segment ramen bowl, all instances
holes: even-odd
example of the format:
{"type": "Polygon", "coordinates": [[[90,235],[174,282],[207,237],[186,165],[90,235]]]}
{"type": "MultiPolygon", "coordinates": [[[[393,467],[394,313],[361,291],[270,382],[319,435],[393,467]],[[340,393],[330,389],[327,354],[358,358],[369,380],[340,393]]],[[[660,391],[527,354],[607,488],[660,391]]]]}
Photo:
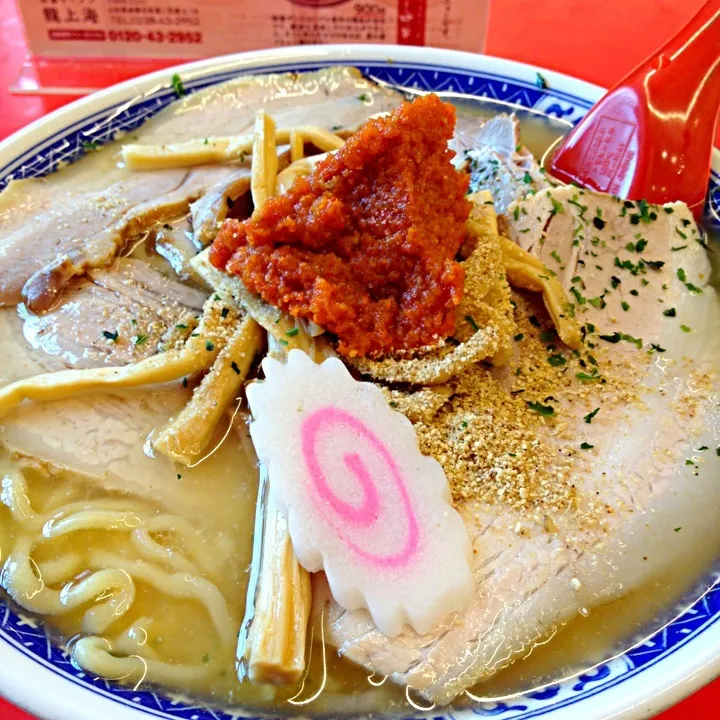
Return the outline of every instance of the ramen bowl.
{"type": "MultiPolygon", "coordinates": [[[[507,60],[438,49],[385,46],[322,46],[252,52],[196,62],[129,81],[84,98],[37,121],[0,144],[0,190],[12,179],[39,178],[82,156],[88,141],[103,143],[130,132],[177,98],[169,79],[177,72],[190,93],[245,74],[312,70],[335,65],[351,65],[377,81],[418,90],[489,98],[510,110],[523,110],[575,124],[604,92],[601,88],[568,76],[507,60]]],[[[524,693],[472,704],[458,709],[435,708],[431,717],[464,719],[486,715],[507,720],[525,720],[542,716],[558,720],[650,717],[714,678],[720,670],[720,587],[711,580],[700,593],[688,596],[668,623],[657,623],[650,634],[638,637],[630,649],[586,671],[524,693]]],[[[193,720],[235,720],[256,717],[258,713],[212,707],[177,694],[139,686],[132,687],[89,676],[73,663],[66,649],[52,642],[41,622],[0,601],[0,690],[10,701],[43,718],[59,720],[95,720],[100,717],[135,720],[147,717],[193,720]]],[[[720,225],[720,151],[715,150],[706,211],[706,226],[720,225]]],[[[312,704],[302,709],[312,717],[312,704]]]]}

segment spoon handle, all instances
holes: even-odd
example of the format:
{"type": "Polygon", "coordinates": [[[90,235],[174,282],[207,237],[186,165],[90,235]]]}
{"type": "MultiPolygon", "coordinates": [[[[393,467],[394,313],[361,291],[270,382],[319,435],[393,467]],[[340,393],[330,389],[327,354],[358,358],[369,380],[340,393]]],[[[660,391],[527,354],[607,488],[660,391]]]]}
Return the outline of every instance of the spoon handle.
{"type": "Polygon", "coordinates": [[[720,0],[708,0],[690,22],[656,53],[644,61],[602,98],[564,141],[550,161],[550,172],[562,180],[634,200],[644,199],[659,203],[681,199],[694,208],[702,207],[705,196],[720,102],[720,0]]]}

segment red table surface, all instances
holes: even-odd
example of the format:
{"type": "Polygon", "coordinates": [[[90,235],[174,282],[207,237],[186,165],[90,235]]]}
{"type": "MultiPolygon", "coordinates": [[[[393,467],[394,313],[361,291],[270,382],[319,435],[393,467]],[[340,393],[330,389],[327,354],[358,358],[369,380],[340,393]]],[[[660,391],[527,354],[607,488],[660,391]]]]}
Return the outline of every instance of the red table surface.
{"type": "MultiPolygon", "coordinates": [[[[514,59],[568,73],[603,86],[612,84],[670,37],[702,4],[702,0],[585,0],[492,0],[487,47],[488,54],[514,59]]],[[[62,96],[48,98],[10,96],[8,86],[15,82],[27,51],[24,37],[14,0],[0,0],[0,139],[73,99],[62,96]]],[[[661,720],[683,720],[720,717],[720,680],[716,680],[675,707],[661,714],[661,720]]],[[[30,720],[30,716],[0,699],[0,720],[30,720]]],[[[128,76],[126,69],[122,75],[99,78],[103,84],[111,84],[128,76]]],[[[96,86],[97,77],[87,83],[96,86]]],[[[138,72],[144,72],[147,68],[138,67],[138,72]]]]}

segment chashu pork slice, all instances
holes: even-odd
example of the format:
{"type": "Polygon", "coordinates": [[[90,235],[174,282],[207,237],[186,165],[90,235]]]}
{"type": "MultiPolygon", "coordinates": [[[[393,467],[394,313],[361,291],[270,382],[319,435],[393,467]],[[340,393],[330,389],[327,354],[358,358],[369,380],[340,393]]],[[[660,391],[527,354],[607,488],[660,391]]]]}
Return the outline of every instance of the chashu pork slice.
{"type": "MultiPolygon", "coordinates": [[[[141,235],[150,226],[181,215],[210,189],[217,191],[224,181],[232,182],[237,175],[237,164],[180,169],[131,172],[118,161],[119,142],[89,153],[73,165],[45,178],[12,182],[0,196],[0,305],[16,304],[23,300],[35,311],[49,309],[71,277],[108,265],[127,241],[141,235]]],[[[257,109],[271,113],[279,127],[316,124],[326,128],[355,127],[371,115],[391,108],[402,102],[402,95],[364,80],[356,69],[337,67],[310,73],[256,76],[240,78],[185,97],[159,113],[130,137],[135,144],[167,144],[214,136],[251,134],[257,109]]],[[[210,242],[212,233],[203,228],[203,242],[210,242]]]]}
{"type": "MultiPolygon", "coordinates": [[[[586,379],[565,379],[575,393],[554,390],[538,397],[534,409],[552,408],[553,418],[538,436],[540,443],[527,449],[527,463],[540,463],[542,445],[555,449],[558,470],[525,507],[504,494],[503,484],[517,490],[519,477],[504,477],[492,501],[467,498],[457,504],[472,539],[477,598],[472,606],[421,637],[408,630],[393,640],[380,634],[364,611],[345,612],[331,599],[322,576],[315,579],[315,611],[325,613],[326,635],[344,657],[410,687],[428,700],[444,704],[520,657],[579,613],[632,591],[691,552],[693,545],[714,536],[714,514],[701,511],[720,502],[716,480],[719,461],[714,451],[718,423],[716,359],[720,348],[720,313],[715,291],[707,284],[711,265],[685,206],[650,207],[634,203],[632,209],[609,197],[586,194],[573,200],[577,189],[557,188],[543,198],[543,191],[518,202],[520,221],[510,221],[512,236],[561,275],[566,288],[578,288],[574,309],[587,331],[581,367],[567,349],[552,343],[536,363],[523,363],[524,342],[551,343],[525,318],[518,354],[505,369],[491,371],[508,392],[523,392],[552,355],[562,355],[566,367],[586,379]],[[542,496],[569,489],[573,492],[567,508],[549,509],[542,496]],[[577,204],[587,207],[580,222],[587,232],[575,232],[577,204]],[[647,242],[638,251],[639,232],[647,242]]],[[[483,477],[502,478],[504,459],[490,455],[481,442],[476,451],[483,477]]],[[[503,422],[497,408],[477,406],[467,423],[485,419],[488,426],[503,422]]]]}
{"type": "Polygon", "coordinates": [[[35,358],[47,371],[108,366],[121,366],[147,358],[185,338],[196,324],[206,298],[205,293],[169,278],[142,261],[131,258],[122,258],[111,268],[90,271],[86,278],[76,278],[70,282],[58,305],[47,313],[35,315],[23,308],[21,314],[24,319],[23,333],[30,346],[38,351],[35,358]]]}

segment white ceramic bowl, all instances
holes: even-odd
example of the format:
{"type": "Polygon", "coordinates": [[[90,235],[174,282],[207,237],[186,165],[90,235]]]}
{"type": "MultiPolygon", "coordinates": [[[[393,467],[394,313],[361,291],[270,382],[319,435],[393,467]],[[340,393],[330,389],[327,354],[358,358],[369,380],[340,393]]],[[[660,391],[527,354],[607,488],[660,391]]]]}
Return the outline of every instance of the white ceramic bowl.
{"type": "MultiPolygon", "coordinates": [[[[253,52],[197,62],[131,80],[68,105],[38,121],[0,143],[0,190],[12,178],[34,177],[53,171],[59,163],[75,160],[83,153],[83,142],[111,140],[119,131],[129,131],[176,98],[169,81],[174,71],[180,74],[189,92],[247,73],[304,70],[335,64],[349,64],[359,67],[364,73],[400,85],[438,91],[453,91],[491,98],[576,122],[602,94],[602,88],[560,74],[539,68],[548,88],[540,87],[537,68],[492,57],[435,49],[391,46],[320,46],[253,52]]],[[[479,705],[470,710],[434,712],[435,719],[487,716],[517,720],[546,716],[555,720],[605,720],[611,718],[633,719],[652,716],[718,675],[720,668],[720,590],[717,586],[691,604],[677,619],[625,654],[560,684],[503,702],[479,705]]],[[[0,692],[11,701],[42,717],[55,720],[141,720],[153,717],[192,720],[234,720],[245,716],[189,704],[177,696],[123,687],[89,677],[71,664],[66,653],[50,644],[42,627],[35,621],[17,614],[0,601],[0,692]]],[[[709,221],[720,225],[720,151],[715,151],[708,206],[709,221]]]]}

